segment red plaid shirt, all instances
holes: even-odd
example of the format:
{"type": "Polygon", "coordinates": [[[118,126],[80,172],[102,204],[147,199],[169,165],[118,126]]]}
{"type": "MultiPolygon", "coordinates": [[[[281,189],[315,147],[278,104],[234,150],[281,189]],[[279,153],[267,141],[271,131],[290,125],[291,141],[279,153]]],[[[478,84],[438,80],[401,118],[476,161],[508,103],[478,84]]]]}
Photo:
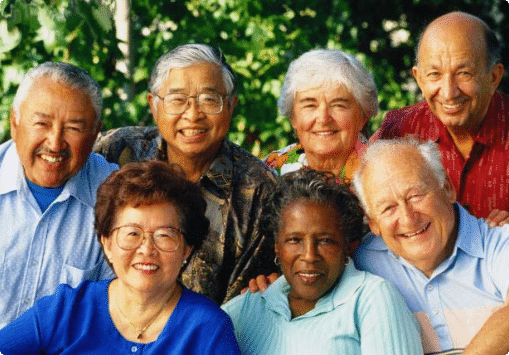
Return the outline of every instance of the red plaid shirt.
{"type": "Polygon", "coordinates": [[[509,210],[509,96],[496,92],[492,98],[484,121],[479,131],[474,137],[474,145],[468,159],[464,159],[456,147],[445,126],[431,111],[427,103],[423,102],[388,112],[379,131],[375,135],[375,139],[390,139],[412,134],[423,140],[430,140],[437,143],[442,154],[442,161],[457,192],[457,200],[470,212],[480,218],[486,218],[493,209],[509,210]]]}

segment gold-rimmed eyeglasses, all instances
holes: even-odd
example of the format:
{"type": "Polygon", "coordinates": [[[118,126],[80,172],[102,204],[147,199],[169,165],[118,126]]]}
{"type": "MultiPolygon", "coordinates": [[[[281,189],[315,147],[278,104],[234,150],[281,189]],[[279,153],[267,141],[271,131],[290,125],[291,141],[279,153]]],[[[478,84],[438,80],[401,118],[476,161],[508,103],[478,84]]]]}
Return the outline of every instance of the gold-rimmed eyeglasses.
{"type": "Polygon", "coordinates": [[[152,240],[155,246],[162,251],[166,251],[171,252],[177,250],[183,237],[183,233],[179,229],[172,227],[161,227],[152,232],[144,231],[141,227],[128,225],[114,228],[109,232],[111,234],[116,231],[116,240],[119,247],[124,250],[133,250],[138,248],[144,241],[146,236],[152,234],[152,240]]]}
{"type": "Polygon", "coordinates": [[[196,104],[203,113],[208,114],[219,114],[223,109],[224,101],[224,97],[229,96],[225,94],[224,95],[215,93],[200,93],[192,96],[182,93],[171,93],[163,97],[155,94],[159,99],[163,100],[163,104],[164,112],[168,114],[182,114],[189,107],[189,99],[192,98],[196,99],[196,104]]]}

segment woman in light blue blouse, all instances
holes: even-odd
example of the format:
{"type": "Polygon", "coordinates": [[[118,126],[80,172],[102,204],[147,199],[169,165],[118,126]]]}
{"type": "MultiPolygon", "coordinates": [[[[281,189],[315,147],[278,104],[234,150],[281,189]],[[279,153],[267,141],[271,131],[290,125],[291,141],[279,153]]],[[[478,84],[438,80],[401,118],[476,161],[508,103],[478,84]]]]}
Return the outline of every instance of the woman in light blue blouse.
{"type": "Polygon", "coordinates": [[[355,269],[347,255],[350,243],[361,236],[363,215],[356,198],[345,186],[335,184],[332,176],[310,170],[303,170],[284,175],[273,194],[272,202],[264,213],[262,223],[266,228],[266,233],[275,239],[276,262],[280,264],[283,275],[264,292],[253,293],[249,292],[235,298],[222,307],[232,319],[242,354],[328,354],[365,354],[410,355],[423,353],[418,325],[403,299],[392,285],[377,276],[355,269]]]}

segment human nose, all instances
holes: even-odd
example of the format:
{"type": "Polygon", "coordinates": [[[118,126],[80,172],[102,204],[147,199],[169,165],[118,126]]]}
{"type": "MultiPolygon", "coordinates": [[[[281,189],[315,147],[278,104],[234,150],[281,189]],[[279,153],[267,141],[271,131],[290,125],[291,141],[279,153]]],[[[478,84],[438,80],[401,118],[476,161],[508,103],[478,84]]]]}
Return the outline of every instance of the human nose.
{"type": "Polygon", "coordinates": [[[62,127],[54,126],[52,128],[48,130],[47,135],[47,145],[46,147],[53,152],[58,152],[64,149],[65,147],[65,143],[64,130],[62,127]]]}
{"type": "Polygon", "coordinates": [[[330,121],[332,118],[330,114],[330,110],[327,104],[326,103],[322,103],[318,106],[317,111],[317,121],[322,122],[322,123],[330,121]]]}
{"type": "Polygon", "coordinates": [[[304,261],[308,262],[312,262],[316,261],[319,257],[318,248],[317,250],[317,245],[314,241],[310,240],[309,240],[305,242],[304,243],[302,247],[301,258],[304,261]]]}
{"type": "Polygon", "coordinates": [[[138,248],[139,251],[144,253],[148,255],[153,254],[156,248],[155,243],[153,236],[154,235],[144,231],[142,240],[140,245],[138,248]]]}
{"type": "Polygon", "coordinates": [[[197,120],[200,116],[202,113],[200,107],[199,108],[197,96],[189,96],[188,99],[186,107],[183,113],[188,120],[193,121],[197,120]]]}
{"type": "Polygon", "coordinates": [[[412,226],[416,223],[417,217],[417,215],[413,207],[409,204],[404,204],[400,209],[399,219],[399,223],[404,226],[412,226]]]}
{"type": "Polygon", "coordinates": [[[459,89],[455,78],[453,75],[445,75],[442,81],[441,89],[442,93],[442,96],[447,99],[453,99],[458,96],[459,89]]]}

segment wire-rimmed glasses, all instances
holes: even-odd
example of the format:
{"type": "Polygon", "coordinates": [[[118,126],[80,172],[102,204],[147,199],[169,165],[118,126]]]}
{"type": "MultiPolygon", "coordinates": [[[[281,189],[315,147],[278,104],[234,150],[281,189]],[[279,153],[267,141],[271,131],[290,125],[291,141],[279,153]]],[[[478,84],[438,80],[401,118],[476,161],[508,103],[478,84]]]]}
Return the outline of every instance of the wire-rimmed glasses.
{"type": "Polygon", "coordinates": [[[170,93],[163,97],[156,94],[155,95],[163,101],[164,112],[168,114],[182,114],[188,107],[190,98],[196,98],[196,104],[204,114],[219,114],[223,109],[224,97],[228,96],[216,93],[201,93],[191,96],[184,93],[170,93]]]}
{"type": "Polygon", "coordinates": [[[171,252],[177,250],[183,237],[182,233],[179,229],[172,227],[161,227],[152,232],[144,231],[141,227],[127,225],[118,227],[111,230],[110,234],[116,231],[116,240],[119,247],[124,250],[133,250],[138,248],[144,241],[146,236],[152,234],[152,241],[157,248],[163,251],[171,252]]]}

